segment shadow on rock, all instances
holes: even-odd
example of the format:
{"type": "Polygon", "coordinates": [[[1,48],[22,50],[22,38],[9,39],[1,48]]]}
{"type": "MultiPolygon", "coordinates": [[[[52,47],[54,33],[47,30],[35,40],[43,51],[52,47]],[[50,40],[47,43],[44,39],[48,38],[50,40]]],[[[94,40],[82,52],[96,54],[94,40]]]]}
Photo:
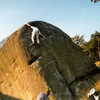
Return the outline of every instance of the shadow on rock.
{"type": "Polygon", "coordinates": [[[0,92],[0,100],[20,100],[20,99],[12,97],[13,96],[6,95],[0,92]]]}

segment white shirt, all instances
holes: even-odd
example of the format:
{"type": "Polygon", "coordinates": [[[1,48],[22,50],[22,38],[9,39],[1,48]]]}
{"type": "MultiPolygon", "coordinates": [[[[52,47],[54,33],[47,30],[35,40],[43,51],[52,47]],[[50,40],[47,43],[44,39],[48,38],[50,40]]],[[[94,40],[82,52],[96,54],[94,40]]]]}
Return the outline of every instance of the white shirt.
{"type": "Polygon", "coordinates": [[[91,97],[95,98],[93,99],[95,100],[99,100],[99,95],[95,96],[94,94],[96,91],[93,87],[88,94],[88,98],[91,97]]]}
{"type": "Polygon", "coordinates": [[[39,35],[43,36],[38,28],[30,25],[31,24],[25,24],[28,25],[32,30],[32,32],[31,39],[34,45],[35,35],[36,37],[36,41],[39,45],[40,40],[39,42],[39,35]]]}

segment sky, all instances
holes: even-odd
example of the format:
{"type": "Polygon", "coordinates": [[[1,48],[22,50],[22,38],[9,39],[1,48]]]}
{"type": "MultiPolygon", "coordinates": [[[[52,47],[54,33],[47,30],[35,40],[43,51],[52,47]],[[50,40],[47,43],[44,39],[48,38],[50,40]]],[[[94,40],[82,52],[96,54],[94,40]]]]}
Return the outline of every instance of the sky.
{"type": "Polygon", "coordinates": [[[87,42],[90,38],[91,34],[92,34],[96,31],[99,31],[100,33],[100,2],[96,3],[91,3],[90,0],[0,0],[0,41],[14,32],[27,22],[32,21],[41,20],[52,24],[58,27],[71,37],[75,36],[76,34],[79,35],[84,35],[84,38],[87,42]]]}

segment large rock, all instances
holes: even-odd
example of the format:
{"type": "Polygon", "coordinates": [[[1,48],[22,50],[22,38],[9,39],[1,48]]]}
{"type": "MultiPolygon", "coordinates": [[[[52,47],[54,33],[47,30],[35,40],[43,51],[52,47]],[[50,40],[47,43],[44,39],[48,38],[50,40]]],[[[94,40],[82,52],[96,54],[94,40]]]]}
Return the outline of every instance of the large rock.
{"type": "MultiPolygon", "coordinates": [[[[39,28],[41,32],[45,37],[46,38],[40,37],[40,44],[37,44],[31,45],[32,41],[31,40],[31,34],[32,30],[26,25],[23,26],[18,30],[10,36],[6,43],[0,50],[0,92],[4,95],[8,95],[14,98],[13,99],[10,100],[16,100],[15,98],[18,98],[24,100],[35,100],[38,94],[42,92],[44,92],[49,89],[51,92],[50,96],[50,100],[74,100],[77,92],[73,92],[75,89],[73,84],[77,79],[78,81],[81,77],[85,77],[94,70],[96,70],[95,66],[92,62],[82,51],[82,50],[73,43],[68,35],[67,35],[62,31],[58,28],[50,24],[40,21],[37,21],[33,22],[28,23],[39,28]]],[[[76,86],[77,88],[77,83],[76,86]]]]}

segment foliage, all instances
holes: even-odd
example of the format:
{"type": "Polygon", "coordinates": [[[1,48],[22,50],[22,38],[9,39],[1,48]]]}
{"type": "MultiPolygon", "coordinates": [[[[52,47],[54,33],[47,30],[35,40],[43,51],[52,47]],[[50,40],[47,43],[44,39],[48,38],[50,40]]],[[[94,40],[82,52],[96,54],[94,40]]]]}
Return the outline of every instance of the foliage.
{"type": "Polygon", "coordinates": [[[100,1],[100,0],[92,0],[90,1],[95,3],[99,1],[100,1]]]}
{"type": "Polygon", "coordinates": [[[75,36],[71,38],[73,42],[77,45],[81,47],[85,42],[84,40],[84,36],[82,35],[83,36],[76,35],[75,36]]]}
{"type": "Polygon", "coordinates": [[[84,52],[95,61],[99,61],[100,59],[100,33],[96,31],[95,33],[91,35],[91,38],[89,42],[84,43],[81,47],[82,47],[84,52]]]}
{"type": "Polygon", "coordinates": [[[99,61],[100,59],[100,33],[96,31],[95,33],[91,35],[91,39],[87,42],[84,41],[84,36],[82,35],[83,36],[75,35],[73,38],[72,36],[72,41],[77,45],[83,49],[83,52],[85,52],[85,54],[92,58],[94,61],[99,61]]]}

